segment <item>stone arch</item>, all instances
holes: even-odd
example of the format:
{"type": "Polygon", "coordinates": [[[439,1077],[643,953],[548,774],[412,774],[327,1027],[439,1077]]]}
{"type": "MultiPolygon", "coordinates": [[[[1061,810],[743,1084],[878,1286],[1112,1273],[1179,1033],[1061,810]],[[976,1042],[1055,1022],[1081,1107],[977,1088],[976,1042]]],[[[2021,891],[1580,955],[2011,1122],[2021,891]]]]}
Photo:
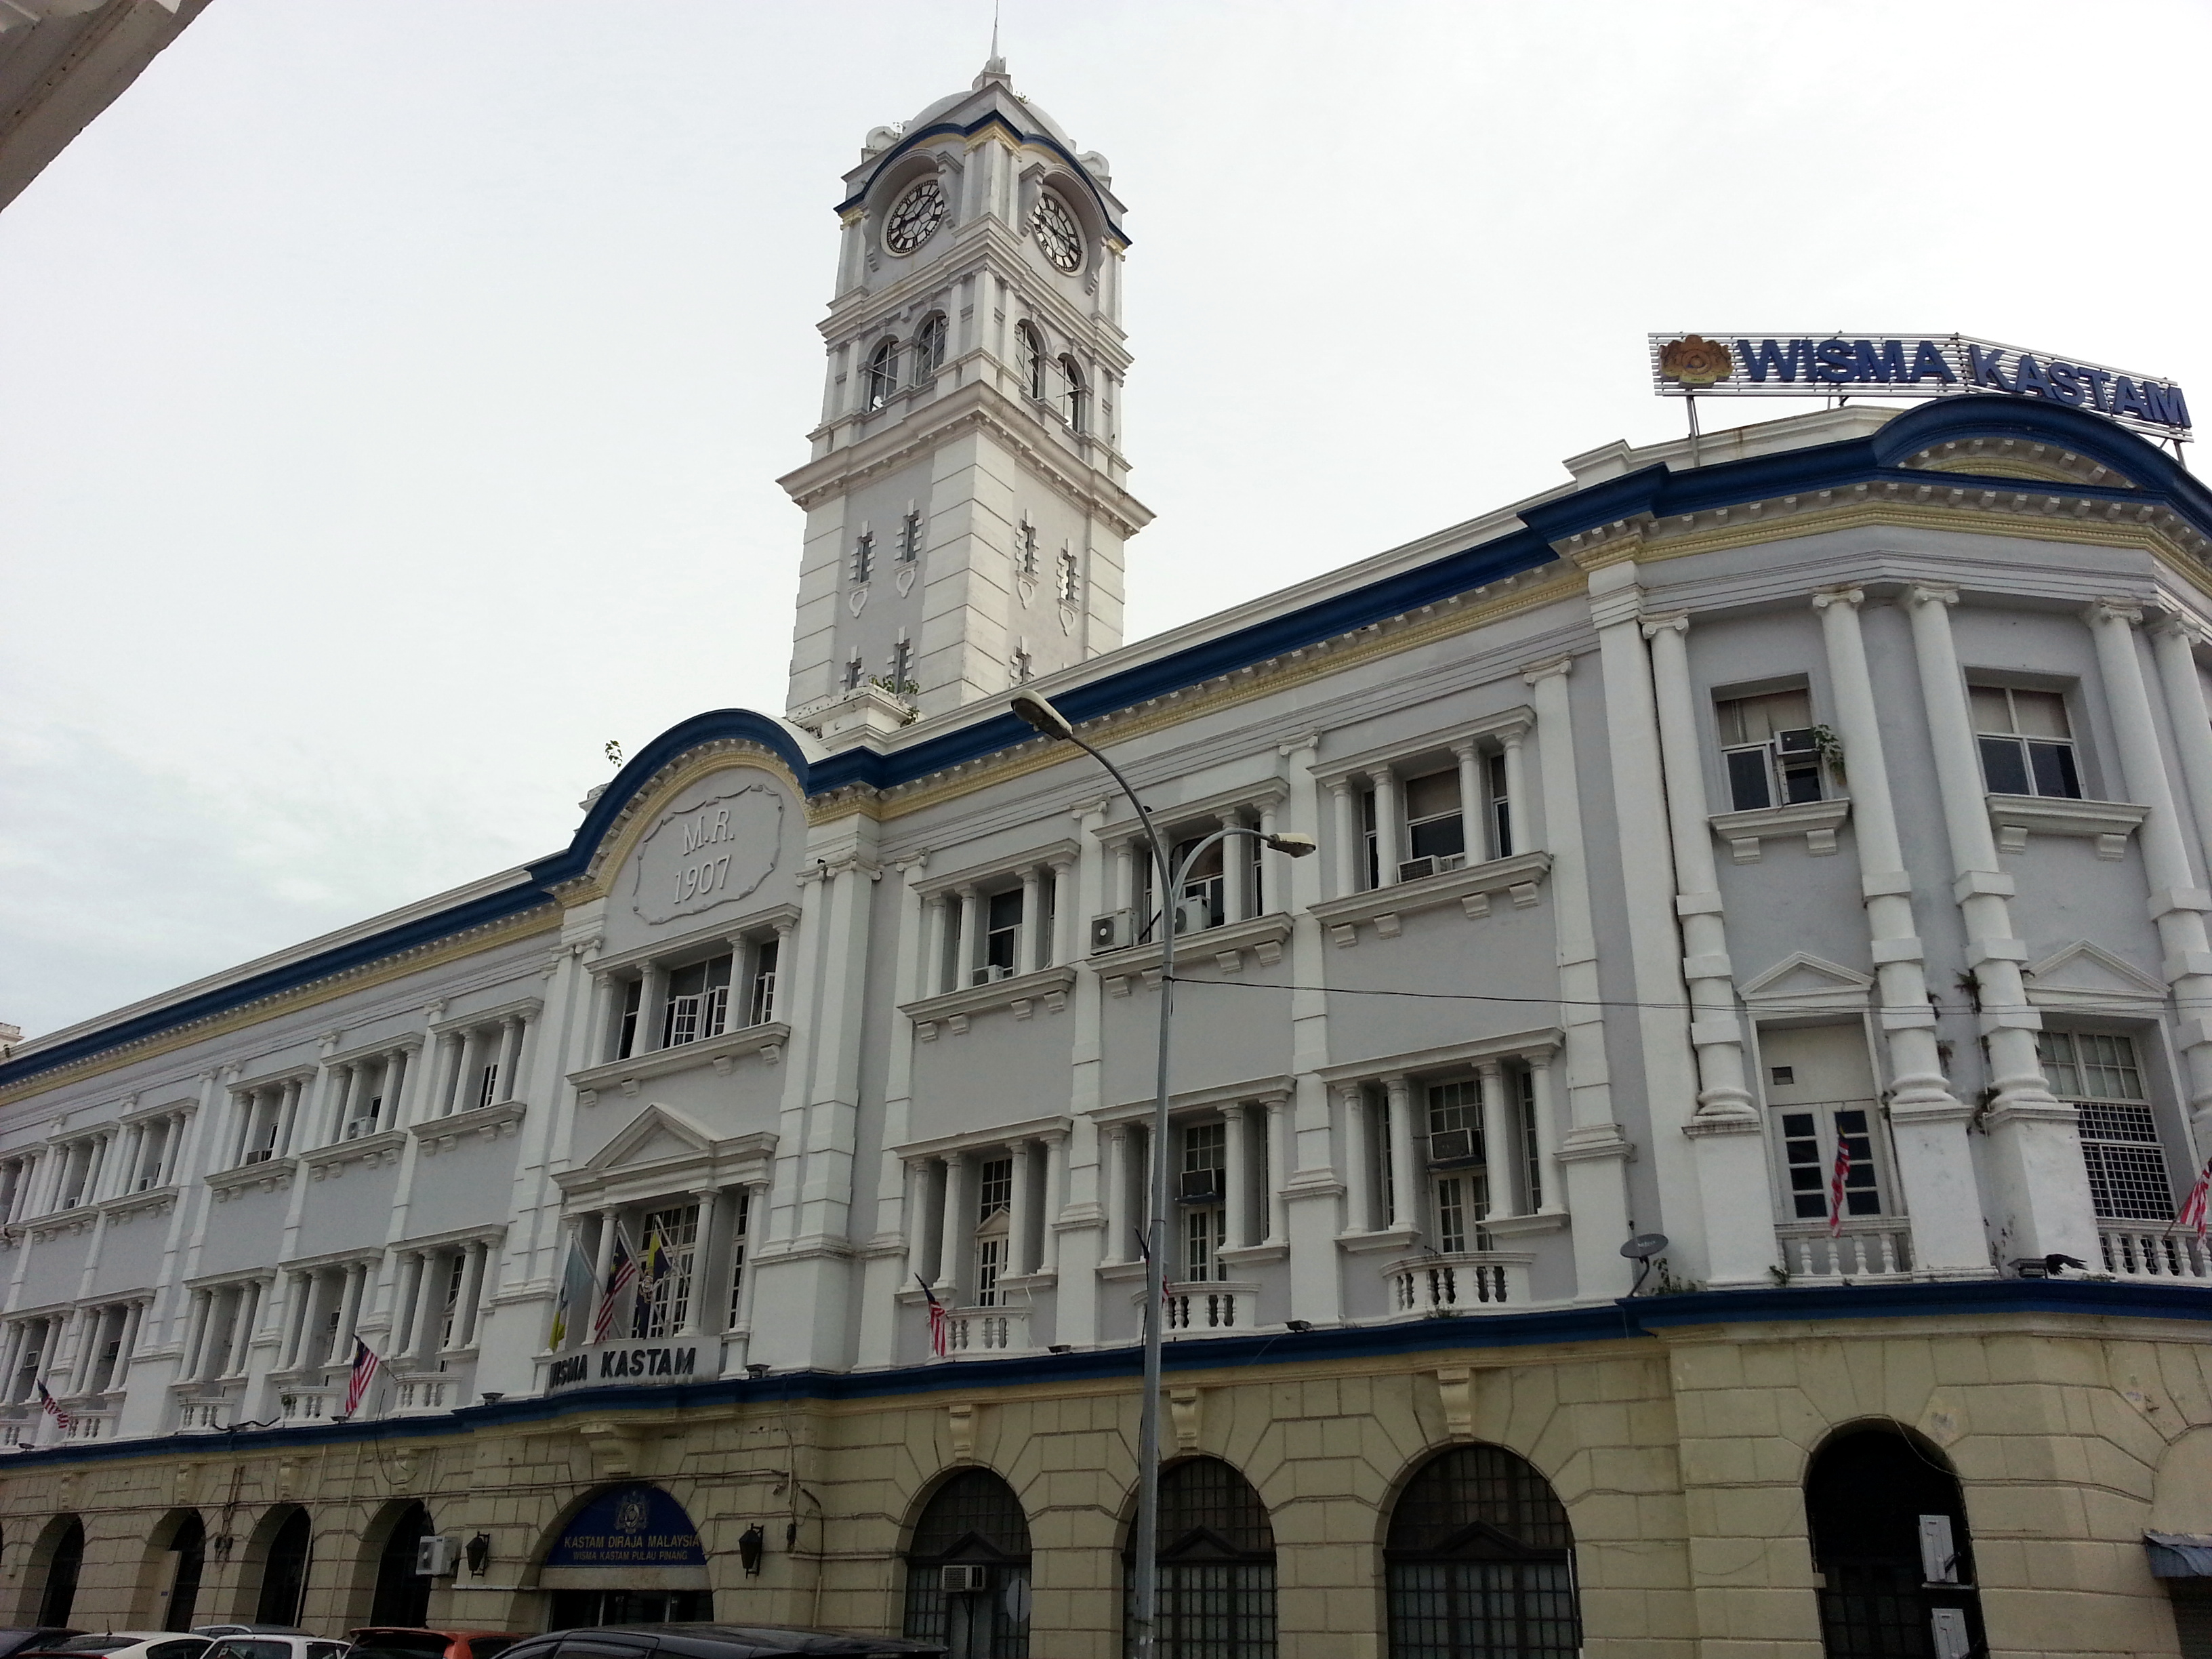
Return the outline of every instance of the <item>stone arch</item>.
{"type": "MultiPolygon", "coordinates": [[[[1273,1659],[1276,1649],[1276,1549],[1270,1514],[1256,1486],[1224,1458],[1201,1454],[1170,1462],[1161,1471],[1158,1550],[1160,1620],[1155,1642],[1161,1659],[1273,1659]],[[1227,1619],[1205,1619],[1200,1601],[1231,1607],[1227,1619]]],[[[1120,1553],[1125,1589],[1130,1583],[1133,1559],[1137,1491],[1133,1487],[1124,1507],[1124,1538],[1120,1553]]]]}
{"type": "Polygon", "coordinates": [[[1963,1489],[1948,1457],[1929,1441],[1893,1420],[1875,1419],[1842,1425],[1823,1438],[1808,1460],[1803,1479],[1808,1538],[1820,1589],[1816,1590],[1825,1650],[1832,1655],[1859,1652],[1869,1640],[1929,1644],[1931,1629],[1956,1631],[1959,1650],[1982,1646],[1984,1638],[1963,1489]]]}
{"type": "Polygon", "coordinates": [[[948,1471],[915,1499],[904,1532],[906,1577],[902,1617],[905,1636],[946,1643],[951,1659],[1026,1659],[1029,1653],[1031,1542],[1026,1512],[1016,1491],[1006,1479],[990,1468],[972,1465],[948,1471]],[[970,1579],[973,1587],[951,1583],[955,1578],[970,1579]]]}
{"type": "Polygon", "coordinates": [[[1528,1659],[1572,1659],[1583,1643],[1574,1568],[1574,1537],[1567,1511],[1553,1485],[1526,1457],[1499,1445],[1472,1442],[1428,1454],[1411,1465],[1385,1508],[1383,1551],[1388,1650],[1391,1655],[1524,1656],[1528,1659]]]}
{"type": "Polygon", "coordinates": [[[349,1586],[347,1624],[421,1626],[427,1616],[431,1581],[413,1575],[416,1541],[435,1531],[430,1511],[419,1498],[398,1498],[386,1503],[361,1532],[349,1586]]]}
{"type": "Polygon", "coordinates": [[[131,1618],[139,1627],[188,1632],[204,1606],[208,1536],[204,1518],[196,1508],[182,1507],[167,1510],[149,1532],[132,1595],[131,1618]]]}
{"type": "Polygon", "coordinates": [[[545,1593],[553,1629],[609,1623],[680,1621],[713,1619],[713,1595],[703,1545],[686,1501],[660,1483],[634,1480],[598,1486],[581,1494],[537,1540],[523,1581],[545,1593]]]}
{"type": "Polygon", "coordinates": [[[264,1510],[246,1539],[241,1559],[241,1571],[234,1602],[240,1618],[258,1623],[297,1625],[302,1613],[313,1551],[313,1525],[308,1511],[298,1504],[283,1503],[264,1510]]]}
{"type": "Polygon", "coordinates": [[[17,1623],[30,1626],[66,1626],[75,1599],[85,1551],[86,1533],[81,1519],[71,1512],[52,1516],[33,1542],[23,1576],[17,1623]]]}

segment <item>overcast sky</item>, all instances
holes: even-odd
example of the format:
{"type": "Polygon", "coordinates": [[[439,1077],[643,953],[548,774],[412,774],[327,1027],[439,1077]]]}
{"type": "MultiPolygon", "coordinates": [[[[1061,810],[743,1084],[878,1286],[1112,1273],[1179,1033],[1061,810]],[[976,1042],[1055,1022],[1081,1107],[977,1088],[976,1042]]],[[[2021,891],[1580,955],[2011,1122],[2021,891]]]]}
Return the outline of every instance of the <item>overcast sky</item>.
{"type": "MultiPolygon", "coordinates": [[[[0,1018],[40,1033],[559,847],[614,738],[630,748],[702,708],[781,708],[801,517],[772,481],[800,462],[817,401],[840,179],[866,132],[969,84],[987,51],[990,1],[219,0],[0,220],[0,1018]]],[[[1562,456],[1680,430],[1680,406],[1650,395],[1642,337],[1649,329],[1955,330],[2176,377],[2212,404],[2202,113],[2212,15],[2203,4],[1323,4],[1006,0],[1004,47],[1018,88],[1111,161],[1127,216],[1132,487],[1160,516],[1130,549],[1133,639],[1392,545],[1559,482],[1562,456]]]]}

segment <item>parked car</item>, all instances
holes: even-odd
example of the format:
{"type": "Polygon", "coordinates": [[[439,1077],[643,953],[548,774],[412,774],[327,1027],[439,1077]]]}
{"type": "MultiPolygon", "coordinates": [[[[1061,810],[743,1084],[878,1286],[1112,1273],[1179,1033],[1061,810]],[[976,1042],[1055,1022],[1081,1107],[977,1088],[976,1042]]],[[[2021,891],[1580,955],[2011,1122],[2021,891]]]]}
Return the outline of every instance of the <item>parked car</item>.
{"type": "Polygon", "coordinates": [[[345,1659],[352,1650],[347,1642],[289,1632],[273,1632],[264,1631],[249,1634],[234,1634],[217,1638],[203,1659],[345,1659]]]}
{"type": "Polygon", "coordinates": [[[77,1629],[56,1627],[0,1627],[0,1659],[10,1659],[18,1653],[46,1647],[83,1633],[77,1629]]]}
{"type": "Polygon", "coordinates": [[[203,1625],[191,1627],[191,1634],[212,1638],[264,1633],[306,1637],[311,1633],[298,1626],[269,1624],[251,1624],[231,1623],[203,1625]]]}
{"type": "Polygon", "coordinates": [[[504,1659],[638,1659],[648,1654],[672,1659],[785,1659],[790,1656],[828,1656],[838,1659],[943,1659],[949,1650],[939,1643],[805,1628],[757,1626],[702,1622],[584,1627],[535,1637],[511,1649],[504,1659]]]}
{"type": "Polygon", "coordinates": [[[208,1638],[187,1633],[161,1631],[131,1631],[79,1634],[46,1647],[21,1649],[12,1659],[87,1659],[89,1655],[102,1659],[203,1659],[210,1644],[208,1638]]]}
{"type": "Polygon", "coordinates": [[[363,1627],[348,1632],[353,1646],[346,1659],[493,1659],[526,1638],[520,1632],[465,1630],[443,1631],[406,1627],[363,1627]]]}

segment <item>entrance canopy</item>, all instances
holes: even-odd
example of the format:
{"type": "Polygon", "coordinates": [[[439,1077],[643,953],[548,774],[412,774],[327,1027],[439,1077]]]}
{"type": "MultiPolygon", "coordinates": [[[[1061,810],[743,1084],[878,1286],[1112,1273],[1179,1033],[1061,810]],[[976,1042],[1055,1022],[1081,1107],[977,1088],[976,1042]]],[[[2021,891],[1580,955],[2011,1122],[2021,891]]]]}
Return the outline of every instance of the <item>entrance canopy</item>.
{"type": "Polygon", "coordinates": [[[639,1483],[604,1491],[586,1504],[546,1553],[538,1578],[541,1587],[556,1589],[703,1589],[708,1588],[706,1558],[696,1526],[682,1505],[657,1486],[639,1483]]]}

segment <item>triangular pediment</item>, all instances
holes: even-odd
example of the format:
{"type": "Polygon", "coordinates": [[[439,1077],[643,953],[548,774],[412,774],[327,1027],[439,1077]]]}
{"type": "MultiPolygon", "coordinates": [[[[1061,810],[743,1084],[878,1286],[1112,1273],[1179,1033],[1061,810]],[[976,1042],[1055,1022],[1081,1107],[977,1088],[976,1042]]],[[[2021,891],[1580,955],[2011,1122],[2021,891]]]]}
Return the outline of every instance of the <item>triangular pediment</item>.
{"type": "Polygon", "coordinates": [[[2167,988],[2158,979],[2106,949],[2087,940],[2079,939],[2025,969],[2028,1000],[2035,1006],[2139,1010],[2163,1006],[2167,988]]]}
{"type": "Polygon", "coordinates": [[[672,1160],[692,1158],[712,1153],[715,1139],[708,1130],[685,1115],[662,1104],[650,1103],[584,1166],[597,1174],[672,1160]]]}
{"type": "Polygon", "coordinates": [[[1739,992],[1746,1002],[1769,1012],[1784,1012],[1793,1006],[1820,1010],[1863,1007],[1873,982],[1871,976],[1808,952],[1797,952],[1741,983],[1739,992]]]}

